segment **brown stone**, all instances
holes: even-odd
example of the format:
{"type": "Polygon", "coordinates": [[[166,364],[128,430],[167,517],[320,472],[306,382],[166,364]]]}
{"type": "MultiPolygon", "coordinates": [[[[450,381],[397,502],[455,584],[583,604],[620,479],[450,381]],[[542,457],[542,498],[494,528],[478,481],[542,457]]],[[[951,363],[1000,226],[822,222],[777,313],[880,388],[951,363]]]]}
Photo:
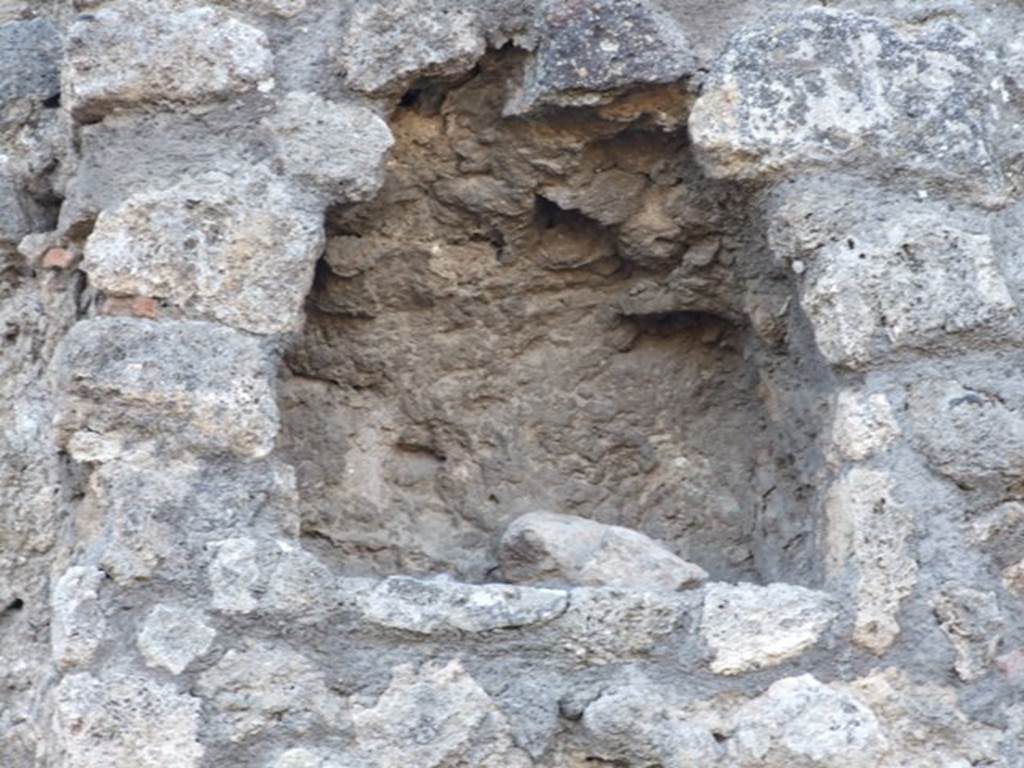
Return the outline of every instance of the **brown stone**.
{"type": "Polygon", "coordinates": [[[47,250],[42,259],[42,265],[45,269],[64,270],[68,269],[76,262],[76,257],[74,253],[66,249],[55,247],[47,250]]]}
{"type": "Polygon", "coordinates": [[[136,297],[107,297],[104,301],[100,310],[100,315],[113,316],[129,316],[156,319],[158,315],[158,305],[156,300],[150,297],[134,296],[136,297]]]}

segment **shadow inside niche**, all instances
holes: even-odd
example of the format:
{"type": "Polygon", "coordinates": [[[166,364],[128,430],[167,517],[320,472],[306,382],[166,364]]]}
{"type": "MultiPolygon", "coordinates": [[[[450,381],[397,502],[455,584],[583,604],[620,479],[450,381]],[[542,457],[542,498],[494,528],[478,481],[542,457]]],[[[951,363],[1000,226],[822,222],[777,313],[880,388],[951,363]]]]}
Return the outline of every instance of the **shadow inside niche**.
{"type": "Polygon", "coordinates": [[[722,303],[723,282],[733,269],[709,251],[691,265],[684,260],[689,242],[705,242],[717,214],[699,187],[691,188],[692,162],[662,130],[645,143],[635,122],[609,123],[584,110],[530,120],[501,118],[506,86],[500,51],[463,82],[438,89],[422,82],[407,93],[391,117],[396,141],[385,186],[376,201],[329,212],[329,245],[308,305],[306,330],[288,352],[280,389],[283,455],[297,467],[304,534],[311,548],[349,574],[450,573],[467,580],[483,580],[494,569],[496,544],[504,527],[517,516],[543,508],[639,529],[720,579],[761,581],[763,552],[784,553],[798,583],[814,570],[809,547],[813,522],[777,542],[762,524],[767,505],[789,505],[785,513],[798,520],[797,474],[763,408],[756,366],[749,355],[750,328],[706,310],[722,303]],[[715,294],[672,302],[671,289],[681,270],[690,294],[707,284],[715,294]]]}

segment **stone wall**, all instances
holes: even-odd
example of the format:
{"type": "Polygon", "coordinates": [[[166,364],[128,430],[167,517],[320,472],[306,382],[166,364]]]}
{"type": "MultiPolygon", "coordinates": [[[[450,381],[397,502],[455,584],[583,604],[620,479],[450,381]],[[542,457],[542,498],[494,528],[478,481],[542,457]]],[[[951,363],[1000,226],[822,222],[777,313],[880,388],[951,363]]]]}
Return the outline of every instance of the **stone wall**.
{"type": "Polygon", "coordinates": [[[1024,767],[1024,416],[1021,227],[1024,223],[1024,7],[984,0],[722,0],[0,0],[0,766],[15,768],[774,768],[1024,767]]]}

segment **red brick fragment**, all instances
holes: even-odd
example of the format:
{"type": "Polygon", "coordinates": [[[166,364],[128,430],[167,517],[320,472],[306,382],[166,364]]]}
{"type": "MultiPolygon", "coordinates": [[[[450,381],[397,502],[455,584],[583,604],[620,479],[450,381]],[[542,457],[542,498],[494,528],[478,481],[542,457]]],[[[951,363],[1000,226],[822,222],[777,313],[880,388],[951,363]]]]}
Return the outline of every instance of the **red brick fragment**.
{"type": "Polygon", "coordinates": [[[75,263],[75,254],[65,248],[54,247],[47,250],[42,259],[42,266],[47,269],[62,270],[68,269],[75,263]]]}
{"type": "Polygon", "coordinates": [[[101,307],[99,314],[113,316],[129,316],[156,319],[158,314],[158,305],[156,300],[150,297],[134,296],[136,297],[107,297],[101,307]]]}

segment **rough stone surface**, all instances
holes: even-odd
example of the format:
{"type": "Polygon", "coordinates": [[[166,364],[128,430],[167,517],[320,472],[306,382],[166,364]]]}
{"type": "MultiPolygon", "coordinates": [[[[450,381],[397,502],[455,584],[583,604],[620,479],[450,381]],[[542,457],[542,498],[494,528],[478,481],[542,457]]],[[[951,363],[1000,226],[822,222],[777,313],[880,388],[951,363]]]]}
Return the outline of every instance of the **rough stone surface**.
{"type": "Polygon", "coordinates": [[[962,680],[970,681],[982,676],[986,673],[1002,641],[1003,623],[996,594],[958,585],[949,587],[936,597],[933,606],[942,628],[957,651],[956,672],[962,680]]]}
{"type": "Polygon", "coordinates": [[[303,322],[302,305],[313,279],[314,266],[324,245],[322,225],[316,216],[303,211],[294,191],[272,178],[237,179],[221,174],[209,174],[158,192],[136,194],[114,209],[101,214],[87,242],[82,267],[96,287],[111,294],[154,297],[180,309],[189,316],[215,320],[248,332],[271,334],[298,330],[303,322]]]}
{"type": "Polygon", "coordinates": [[[473,7],[441,0],[385,0],[381,2],[356,4],[345,35],[346,48],[342,55],[347,81],[354,89],[370,93],[395,93],[420,77],[458,76],[470,70],[485,51],[485,38],[478,14],[473,7]]]}
{"type": "Polygon", "coordinates": [[[10,103],[20,99],[30,99],[41,102],[45,101],[60,93],[60,65],[61,43],[58,30],[44,18],[0,24],[0,50],[4,50],[4,59],[0,67],[0,103],[7,107],[10,103]]]}
{"type": "Polygon", "coordinates": [[[312,93],[292,92],[285,97],[278,109],[267,121],[276,142],[277,162],[286,173],[335,202],[363,201],[371,198],[378,192],[384,181],[384,159],[394,141],[386,122],[367,108],[346,103],[330,102],[312,93]]]}
{"type": "Polygon", "coordinates": [[[570,591],[569,608],[557,624],[564,635],[561,643],[565,649],[588,664],[602,665],[647,653],[666,640],[699,610],[700,600],[690,595],[680,596],[662,592],[644,592],[603,588],[581,588],[570,591]]]}
{"type": "Polygon", "coordinates": [[[867,706],[852,695],[824,684],[809,675],[785,678],[775,683],[761,696],[740,708],[735,715],[739,726],[731,743],[737,766],[815,766],[865,768],[877,766],[888,745],[878,719],[867,706]]]}
{"type": "Polygon", "coordinates": [[[130,674],[114,673],[98,678],[85,672],[66,677],[55,690],[56,735],[58,739],[60,764],[72,768],[97,768],[114,765],[135,765],[141,768],[197,768],[205,752],[198,739],[200,701],[192,696],[178,693],[172,686],[130,674]]]}
{"type": "Polygon", "coordinates": [[[836,401],[834,420],[832,426],[832,440],[839,455],[835,460],[863,461],[886,449],[900,436],[901,430],[889,401],[884,394],[859,392],[855,390],[846,389],[839,392],[836,401]]]}
{"type": "Polygon", "coordinates": [[[272,75],[272,57],[264,33],[214,8],[200,7],[177,9],[173,4],[120,0],[79,18],[69,29],[62,93],[67,106],[76,120],[95,121],[114,110],[152,105],[203,103],[251,89],[272,75]]]}
{"type": "Polygon", "coordinates": [[[892,644],[901,631],[897,616],[902,600],[909,595],[917,580],[918,566],[910,551],[910,538],[914,530],[911,510],[894,498],[891,477],[878,470],[857,467],[850,470],[830,489],[826,503],[829,525],[828,533],[829,567],[834,579],[844,572],[855,574],[853,591],[856,607],[854,641],[878,654],[892,644]]]}
{"type": "Polygon", "coordinates": [[[1017,306],[994,252],[992,241],[976,214],[957,215],[938,205],[919,202],[909,207],[888,202],[862,207],[854,203],[841,207],[822,197],[827,184],[837,183],[827,179],[806,184],[798,191],[790,192],[775,212],[774,248],[778,258],[807,266],[801,276],[800,303],[812,325],[820,351],[831,363],[857,368],[895,351],[935,348],[957,334],[984,339],[1007,337],[1017,316],[1017,306]]]}
{"type": "Polygon", "coordinates": [[[700,632],[714,653],[711,668],[715,673],[733,675],[752,670],[776,665],[799,654],[816,643],[823,632],[837,616],[837,606],[828,594],[790,585],[775,584],[764,587],[747,584],[731,585],[714,583],[706,586],[700,632]]]}
{"type": "Polygon", "coordinates": [[[198,679],[198,692],[208,700],[214,711],[214,725],[233,742],[239,742],[256,735],[272,730],[301,734],[328,724],[339,724],[342,708],[339,698],[327,688],[322,674],[308,659],[286,647],[259,644],[242,650],[231,650],[214,666],[202,673],[198,679]]]}
{"type": "Polygon", "coordinates": [[[912,30],[879,18],[845,10],[817,9],[783,17],[736,37],[718,62],[690,119],[690,128],[704,165],[715,175],[743,178],[793,172],[819,165],[858,163],[888,165],[907,172],[955,178],[969,168],[973,186],[997,192],[1002,187],[1001,168],[992,153],[990,112],[999,102],[999,85],[993,86],[983,43],[953,20],[912,30]]]}
{"type": "Polygon", "coordinates": [[[65,338],[57,367],[58,387],[64,397],[58,423],[65,442],[77,431],[85,430],[124,440],[165,439],[170,435],[205,450],[260,457],[270,452],[277,427],[277,411],[270,383],[271,359],[256,340],[220,326],[201,322],[152,322],[144,320],[105,318],[79,323],[65,338]],[[153,433],[154,421],[162,427],[153,433]]]}
{"type": "Polygon", "coordinates": [[[696,765],[715,764],[723,755],[710,729],[689,717],[685,709],[671,707],[656,692],[635,684],[605,691],[586,707],[582,720],[584,727],[595,743],[594,753],[603,760],[619,760],[631,765],[657,764],[669,768],[683,768],[696,765]]]}
{"type": "Polygon", "coordinates": [[[0,0],[0,766],[14,768],[971,768],[1022,768],[1024,652],[1024,317],[1024,5],[989,0],[0,0]]]}
{"type": "Polygon", "coordinates": [[[994,478],[1015,476],[1024,459],[1024,422],[1015,402],[1004,397],[999,382],[927,379],[916,384],[911,391],[909,401],[911,418],[916,441],[922,452],[938,471],[960,482],[973,484],[994,478]]]}
{"type": "Polygon", "coordinates": [[[405,577],[389,577],[365,596],[363,612],[366,620],[381,626],[424,634],[458,631],[469,633],[518,628],[549,622],[566,611],[568,599],[564,591],[497,585],[468,585],[442,580],[429,581],[405,577]]]}
{"type": "Polygon", "coordinates": [[[577,517],[547,512],[538,512],[525,515],[512,523],[502,537],[499,558],[504,577],[514,582],[559,583],[671,591],[694,585],[706,578],[706,573],[696,565],[684,561],[642,534],[617,526],[607,526],[577,517]],[[640,561],[644,564],[642,570],[635,567],[640,561]]]}
{"type": "Polygon", "coordinates": [[[184,607],[159,604],[148,615],[138,637],[139,648],[149,667],[161,667],[174,674],[181,674],[191,662],[208,650],[216,634],[215,630],[204,623],[203,618],[184,607]]]}
{"type": "Polygon", "coordinates": [[[99,603],[99,588],[105,578],[105,573],[95,568],[76,566],[69,569],[55,584],[53,596],[53,626],[51,630],[54,656],[59,665],[67,667],[79,666],[92,660],[103,640],[106,629],[106,620],[99,603]]]}
{"type": "Polygon", "coordinates": [[[583,3],[560,0],[543,0],[539,5],[539,45],[526,70],[521,92],[515,94],[505,109],[510,114],[519,114],[545,106],[571,107],[592,106],[611,100],[616,92],[628,87],[671,83],[695,73],[695,60],[685,32],[672,18],[655,7],[639,0],[599,0],[583,3]]]}
{"type": "Polygon", "coordinates": [[[407,764],[435,768],[463,761],[484,768],[524,768],[530,765],[528,757],[513,744],[507,720],[488,695],[456,660],[447,664],[431,663],[418,669],[406,665],[394,669],[389,686],[372,707],[355,707],[352,715],[357,743],[370,766],[378,767],[407,764]]]}

